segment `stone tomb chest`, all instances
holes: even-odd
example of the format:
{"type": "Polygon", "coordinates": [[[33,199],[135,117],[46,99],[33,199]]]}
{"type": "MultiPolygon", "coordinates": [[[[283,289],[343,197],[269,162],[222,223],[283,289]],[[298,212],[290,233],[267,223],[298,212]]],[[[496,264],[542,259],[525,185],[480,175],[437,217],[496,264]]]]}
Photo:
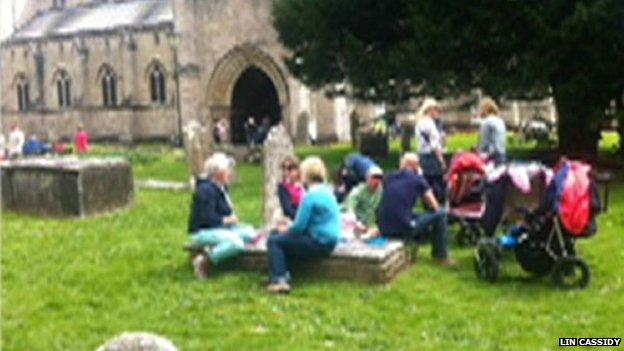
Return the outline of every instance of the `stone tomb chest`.
{"type": "Polygon", "coordinates": [[[55,217],[83,217],[111,211],[128,206],[134,198],[134,189],[132,167],[128,161],[121,159],[36,158],[11,161],[0,163],[2,190],[2,209],[28,214],[55,217]]]}
{"type": "MultiPolygon", "coordinates": [[[[410,265],[410,259],[402,242],[392,241],[383,247],[372,247],[364,243],[355,241],[338,244],[331,257],[295,262],[291,268],[297,277],[315,277],[336,280],[375,284],[382,284],[390,282],[410,265]]],[[[246,270],[261,270],[266,271],[268,267],[268,256],[265,244],[257,246],[247,246],[244,253],[237,258],[236,264],[246,270]]]]}
{"type": "MultiPolygon", "coordinates": [[[[341,242],[329,257],[296,262],[290,267],[297,278],[308,277],[313,277],[336,280],[375,284],[382,284],[391,282],[396,276],[409,267],[412,259],[401,241],[391,241],[383,247],[373,247],[359,241],[341,242]]],[[[222,267],[229,269],[239,269],[251,271],[261,271],[266,272],[268,268],[268,254],[265,239],[255,244],[248,244],[242,254],[232,261],[225,263],[222,267]]],[[[191,251],[189,257],[191,261],[196,252],[191,251]]]]}

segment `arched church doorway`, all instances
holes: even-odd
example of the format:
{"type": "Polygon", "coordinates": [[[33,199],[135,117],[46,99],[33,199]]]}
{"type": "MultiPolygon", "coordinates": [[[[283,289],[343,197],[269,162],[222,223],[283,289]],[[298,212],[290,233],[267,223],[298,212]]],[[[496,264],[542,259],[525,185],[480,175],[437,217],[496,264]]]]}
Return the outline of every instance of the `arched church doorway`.
{"type": "Polygon", "coordinates": [[[283,117],[277,90],[270,77],[257,67],[251,66],[243,71],[238,78],[233,88],[230,115],[230,121],[231,139],[233,143],[238,144],[246,142],[246,137],[245,122],[250,118],[254,119],[256,127],[260,129],[263,124],[277,125],[283,117]]]}

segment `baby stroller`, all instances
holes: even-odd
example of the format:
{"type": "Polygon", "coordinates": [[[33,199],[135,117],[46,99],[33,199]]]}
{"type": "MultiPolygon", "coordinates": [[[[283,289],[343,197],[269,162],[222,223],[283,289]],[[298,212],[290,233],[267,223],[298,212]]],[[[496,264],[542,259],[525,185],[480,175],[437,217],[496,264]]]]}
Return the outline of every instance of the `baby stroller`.
{"type": "Polygon", "coordinates": [[[504,250],[513,250],[516,258],[522,269],[536,276],[551,275],[554,283],[563,288],[585,288],[590,282],[590,269],[585,260],[578,256],[575,247],[575,240],[588,237],[596,233],[597,229],[595,219],[602,207],[596,180],[590,166],[582,162],[563,160],[555,167],[555,176],[548,186],[541,204],[535,212],[523,208],[518,210],[524,214],[525,219],[522,225],[513,227],[507,235],[500,238],[481,238],[475,251],[474,267],[479,278],[495,283],[500,277],[502,256],[504,250]]]}
{"type": "Polygon", "coordinates": [[[486,168],[485,161],[476,153],[464,152],[457,154],[453,157],[449,171],[448,178],[449,217],[451,222],[459,223],[459,230],[457,234],[457,239],[460,245],[476,244],[478,239],[484,235],[484,231],[481,224],[481,220],[486,210],[486,203],[484,195],[484,188],[486,180],[486,168]]]}

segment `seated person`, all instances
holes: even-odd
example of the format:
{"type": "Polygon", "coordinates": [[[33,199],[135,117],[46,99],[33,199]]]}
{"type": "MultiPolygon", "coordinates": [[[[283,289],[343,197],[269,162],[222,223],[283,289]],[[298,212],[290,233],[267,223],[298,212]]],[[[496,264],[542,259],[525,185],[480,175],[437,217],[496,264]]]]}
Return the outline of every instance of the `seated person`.
{"type": "Polygon", "coordinates": [[[269,260],[270,282],[268,289],[268,293],[288,293],[291,289],[290,282],[291,278],[289,268],[294,260],[318,257],[329,256],[334,249],[340,238],[341,231],[340,212],[338,204],[330,189],[326,184],[326,169],[322,160],[317,157],[309,157],[300,165],[304,182],[309,188],[297,212],[296,218],[291,226],[279,228],[277,233],[270,236],[267,243],[269,260]]]}
{"type": "Polygon", "coordinates": [[[70,154],[74,151],[73,150],[65,140],[61,139],[59,139],[53,143],[53,152],[56,154],[62,155],[66,154],[70,154]]]}
{"type": "Polygon", "coordinates": [[[367,156],[357,153],[350,153],[347,157],[342,168],[339,170],[339,184],[336,188],[335,195],[339,202],[342,202],[349,193],[353,187],[362,182],[366,181],[366,177],[370,168],[375,166],[378,167],[374,160],[367,156]]]}
{"type": "Polygon", "coordinates": [[[46,151],[46,146],[41,140],[40,141],[36,135],[32,135],[28,141],[25,144],[23,148],[23,155],[28,156],[43,155],[46,151]]]}
{"type": "Polygon", "coordinates": [[[366,183],[362,183],[353,188],[342,205],[343,212],[354,215],[358,223],[355,229],[356,234],[363,234],[362,239],[366,239],[371,237],[378,236],[379,232],[376,225],[376,213],[381,201],[382,193],[383,171],[378,167],[373,167],[369,169],[366,183]]]}
{"type": "Polygon", "coordinates": [[[229,194],[228,187],[232,179],[234,163],[232,159],[221,153],[216,153],[205,162],[204,173],[197,183],[197,187],[193,199],[192,208],[189,221],[189,232],[192,238],[188,249],[200,251],[193,260],[196,275],[202,279],[206,278],[211,265],[220,263],[237,255],[243,251],[245,242],[251,241],[256,234],[251,226],[241,225],[239,219],[236,215],[229,194]]]}
{"type": "Polygon", "coordinates": [[[392,173],[387,176],[383,185],[384,189],[379,210],[379,229],[383,236],[408,240],[415,240],[419,242],[423,242],[430,238],[432,244],[432,254],[436,263],[443,265],[451,266],[456,263],[449,257],[449,240],[446,225],[446,212],[440,208],[429,185],[423,176],[419,174],[419,157],[413,153],[407,153],[402,158],[400,164],[400,170],[392,173]],[[413,210],[421,196],[432,211],[415,216],[413,210]]]}
{"type": "Polygon", "coordinates": [[[368,173],[369,169],[373,167],[379,167],[374,160],[367,156],[357,153],[351,153],[347,158],[345,162],[346,168],[357,178],[359,182],[364,182],[368,173]]]}
{"type": "Polygon", "coordinates": [[[292,157],[287,159],[283,162],[282,167],[284,178],[282,182],[278,184],[278,195],[282,211],[285,217],[289,218],[290,220],[294,220],[296,213],[305,193],[305,190],[301,181],[299,166],[298,160],[294,157],[292,157]]]}

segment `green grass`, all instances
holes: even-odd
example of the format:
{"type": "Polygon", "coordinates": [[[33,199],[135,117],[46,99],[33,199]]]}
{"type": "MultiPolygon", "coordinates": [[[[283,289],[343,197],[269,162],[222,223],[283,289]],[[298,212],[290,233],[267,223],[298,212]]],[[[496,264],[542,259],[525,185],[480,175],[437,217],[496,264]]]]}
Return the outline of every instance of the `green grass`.
{"type": "Polygon", "coordinates": [[[114,156],[126,158],[132,163],[135,177],[141,179],[149,178],[178,181],[189,181],[189,169],[185,152],[181,149],[173,149],[169,146],[158,144],[147,144],[129,148],[113,145],[95,145],[92,149],[87,157],[114,156]]]}
{"type": "MultiPolygon", "coordinates": [[[[220,272],[206,282],[196,280],[180,247],[185,242],[190,193],[141,191],[133,208],[124,212],[87,220],[58,220],[34,218],[4,212],[2,218],[2,350],[93,350],[107,339],[124,331],[146,330],[167,336],[182,350],[439,350],[555,350],[559,337],[623,337],[624,308],[624,187],[621,182],[614,186],[610,212],[600,218],[600,231],[597,236],[579,243],[579,251],[593,268],[593,282],[585,291],[560,291],[547,280],[536,280],[521,272],[513,260],[505,261],[505,279],[494,285],[478,281],[473,273],[470,249],[453,247],[453,255],[461,262],[458,271],[447,270],[432,265],[424,248],[421,260],[390,285],[376,286],[296,278],[296,289],[290,296],[268,296],[260,284],[265,275],[245,272],[220,272]]],[[[102,148],[97,152],[123,154],[133,160],[137,177],[186,180],[188,172],[184,158],[164,147],[150,146],[129,151],[102,148]]],[[[257,225],[260,221],[262,171],[259,166],[241,165],[238,170],[238,182],[233,188],[233,197],[244,219],[257,225]]],[[[333,168],[350,149],[339,145],[325,148],[301,148],[300,155],[321,154],[333,168]]],[[[474,139],[470,134],[451,139],[452,148],[469,146],[474,139]]],[[[392,156],[382,161],[389,166],[396,164],[398,153],[396,144],[392,156]]]]}

